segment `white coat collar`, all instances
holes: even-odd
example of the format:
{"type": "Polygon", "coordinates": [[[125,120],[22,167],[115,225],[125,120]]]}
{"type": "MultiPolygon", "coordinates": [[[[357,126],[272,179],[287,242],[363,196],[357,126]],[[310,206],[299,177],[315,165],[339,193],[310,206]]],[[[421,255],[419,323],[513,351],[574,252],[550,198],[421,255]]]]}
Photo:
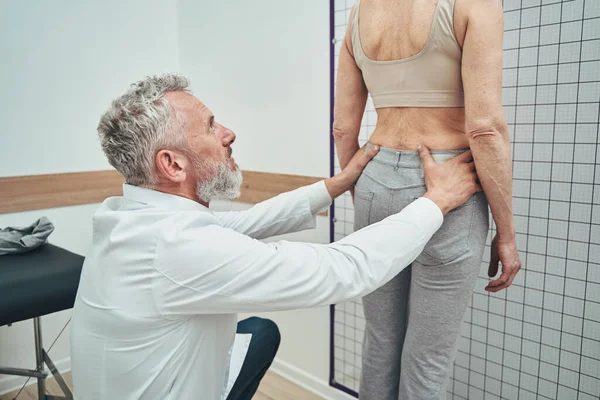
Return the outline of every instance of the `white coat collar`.
{"type": "Polygon", "coordinates": [[[187,210],[206,211],[212,213],[208,208],[197,202],[184,197],[137,186],[124,183],[123,186],[123,197],[134,201],[154,206],[165,209],[178,210],[187,210]]]}

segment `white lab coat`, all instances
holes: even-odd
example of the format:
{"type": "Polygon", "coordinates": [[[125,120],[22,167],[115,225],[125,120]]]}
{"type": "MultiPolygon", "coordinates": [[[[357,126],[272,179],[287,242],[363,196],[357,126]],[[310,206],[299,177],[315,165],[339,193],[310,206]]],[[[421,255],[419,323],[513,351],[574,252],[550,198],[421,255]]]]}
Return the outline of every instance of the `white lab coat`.
{"type": "Polygon", "coordinates": [[[315,227],[315,215],[332,202],[322,181],[259,203],[247,211],[215,213],[193,200],[124,184],[124,196],[106,199],[93,218],[93,242],[85,261],[74,309],[71,332],[71,352],[75,398],[87,400],[104,399],[221,399],[226,385],[230,353],[236,330],[237,312],[256,312],[311,307],[335,303],[365,295],[387,282],[415,259],[443,221],[442,213],[434,203],[422,197],[399,213],[330,245],[291,242],[263,243],[256,239],[315,227]]]}

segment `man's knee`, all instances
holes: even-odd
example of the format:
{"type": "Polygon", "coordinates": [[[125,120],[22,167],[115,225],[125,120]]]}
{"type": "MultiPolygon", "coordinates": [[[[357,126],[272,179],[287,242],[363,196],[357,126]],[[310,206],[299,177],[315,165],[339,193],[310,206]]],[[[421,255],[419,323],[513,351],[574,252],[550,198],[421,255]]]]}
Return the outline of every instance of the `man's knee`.
{"type": "Polygon", "coordinates": [[[261,337],[265,344],[268,344],[272,349],[275,354],[280,344],[281,337],[279,329],[275,322],[269,319],[264,319],[260,318],[259,326],[260,326],[261,337]]]}
{"type": "Polygon", "coordinates": [[[253,337],[252,341],[257,340],[262,348],[272,348],[275,353],[279,346],[281,338],[280,332],[278,326],[272,320],[258,317],[251,317],[240,322],[240,328],[237,332],[244,333],[251,333],[253,337]]]}

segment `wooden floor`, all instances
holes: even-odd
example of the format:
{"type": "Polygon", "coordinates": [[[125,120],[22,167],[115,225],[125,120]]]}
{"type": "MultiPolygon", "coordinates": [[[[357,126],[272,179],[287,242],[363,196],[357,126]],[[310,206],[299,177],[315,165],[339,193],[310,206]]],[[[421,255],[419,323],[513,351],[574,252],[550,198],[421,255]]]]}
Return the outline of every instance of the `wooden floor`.
{"type": "MultiPolygon", "coordinates": [[[[274,373],[269,371],[263,379],[258,391],[252,400],[323,400],[322,398],[296,385],[274,373]]],[[[33,384],[25,388],[16,399],[19,400],[37,400],[37,384],[33,384]]],[[[60,388],[53,378],[49,378],[46,383],[47,393],[55,395],[62,395],[60,388]]],[[[0,400],[14,400],[18,390],[7,394],[0,395],[0,400]]],[[[71,374],[70,372],[63,375],[64,379],[71,388],[72,386],[71,374]]]]}

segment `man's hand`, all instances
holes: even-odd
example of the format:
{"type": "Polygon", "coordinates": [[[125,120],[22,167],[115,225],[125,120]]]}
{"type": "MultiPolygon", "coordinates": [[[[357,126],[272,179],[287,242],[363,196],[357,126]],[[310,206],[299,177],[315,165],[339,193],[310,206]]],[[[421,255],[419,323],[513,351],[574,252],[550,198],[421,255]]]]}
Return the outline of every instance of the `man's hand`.
{"type": "Polygon", "coordinates": [[[359,149],[354,155],[346,167],[339,175],[344,175],[345,182],[347,186],[347,190],[353,188],[356,182],[359,178],[363,171],[366,166],[371,160],[379,151],[380,147],[376,145],[370,148],[369,151],[365,151],[365,146],[359,149]]]}
{"type": "Polygon", "coordinates": [[[465,203],[474,193],[483,190],[478,183],[471,151],[467,151],[442,164],[436,164],[429,151],[425,146],[419,145],[419,151],[424,169],[427,191],[423,197],[428,198],[436,203],[444,215],[453,209],[465,203]]]}
{"type": "Polygon", "coordinates": [[[521,268],[522,264],[516,246],[516,241],[512,240],[505,242],[497,235],[493,239],[491,246],[491,254],[488,275],[491,279],[497,274],[499,267],[499,261],[502,265],[502,273],[499,278],[489,283],[485,290],[491,292],[496,292],[509,287],[512,283],[517,273],[521,268]]]}
{"type": "Polygon", "coordinates": [[[366,152],[364,146],[358,150],[343,171],[333,177],[326,179],[325,182],[327,189],[332,199],[334,199],[345,192],[352,189],[360,176],[363,170],[371,159],[379,152],[379,146],[374,146],[366,152]]]}

